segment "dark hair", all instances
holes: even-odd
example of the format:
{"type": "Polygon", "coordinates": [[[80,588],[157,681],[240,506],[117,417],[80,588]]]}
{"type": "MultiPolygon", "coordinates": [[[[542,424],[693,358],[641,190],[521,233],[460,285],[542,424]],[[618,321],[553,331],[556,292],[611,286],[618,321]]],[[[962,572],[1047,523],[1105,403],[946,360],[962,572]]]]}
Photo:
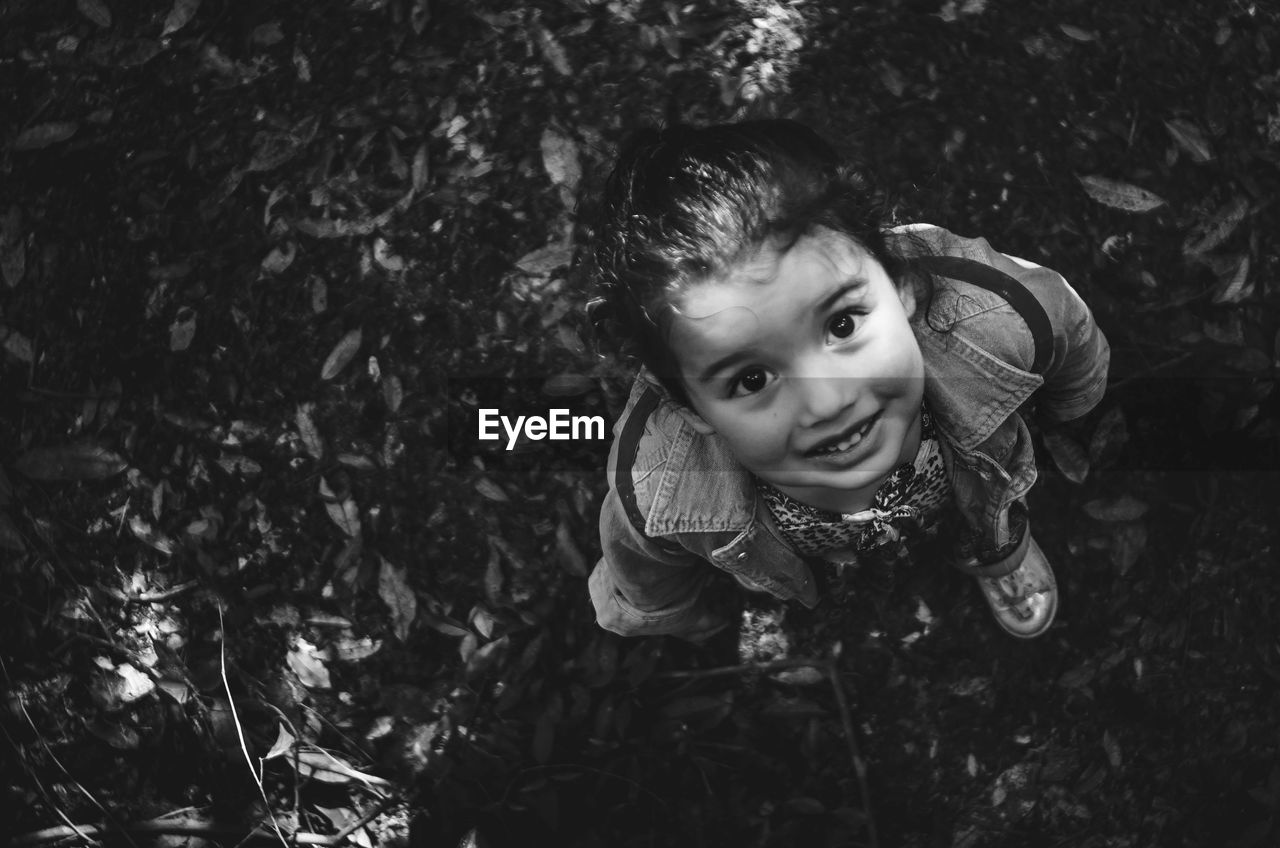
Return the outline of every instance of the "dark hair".
{"type": "Polygon", "coordinates": [[[687,288],[725,271],[768,240],[786,249],[819,226],[850,236],[880,262],[897,285],[930,286],[926,277],[908,272],[904,257],[890,248],[886,235],[891,219],[887,202],[850,168],[842,165],[834,149],[809,127],[791,120],[771,119],[702,127],[681,125],[639,131],[624,148],[604,190],[593,243],[585,257],[585,269],[601,290],[591,310],[598,337],[622,342],[623,350],[639,357],[678,402],[688,402],[674,357],[666,341],[666,309],[687,288]]]}

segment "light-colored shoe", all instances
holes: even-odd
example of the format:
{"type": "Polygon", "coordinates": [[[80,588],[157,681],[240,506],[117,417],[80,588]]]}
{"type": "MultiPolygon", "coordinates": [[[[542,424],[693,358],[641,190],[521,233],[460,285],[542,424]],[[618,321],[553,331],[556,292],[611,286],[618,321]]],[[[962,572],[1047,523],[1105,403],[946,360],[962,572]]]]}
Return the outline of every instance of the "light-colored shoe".
{"type": "Polygon", "coordinates": [[[977,581],[1000,627],[1017,638],[1028,639],[1041,635],[1052,625],[1058,606],[1058,592],[1053,571],[1035,540],[1031,537],[1024,560],[1017,569],[1002,577],[978,577],[977,581]]]}

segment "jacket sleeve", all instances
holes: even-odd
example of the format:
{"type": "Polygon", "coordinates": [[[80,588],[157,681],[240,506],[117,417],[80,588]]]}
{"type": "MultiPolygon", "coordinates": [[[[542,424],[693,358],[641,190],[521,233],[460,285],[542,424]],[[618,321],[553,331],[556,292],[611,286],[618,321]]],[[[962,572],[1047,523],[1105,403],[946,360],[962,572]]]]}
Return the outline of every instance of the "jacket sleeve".
{"type": "Polygon", "coordinates": [[[703,590],[714,574],[713,568],[699,556],[674,542],[650,539],[630,524],[616,489],[611,489],[603,504],[600,521],[602,556],[589,578],[589,590],[599,625],[609,631],[628,636],[669,634],[694,641],[701,641],[723,628],[728,622],[714,614],[704,603],[703,590]]]}

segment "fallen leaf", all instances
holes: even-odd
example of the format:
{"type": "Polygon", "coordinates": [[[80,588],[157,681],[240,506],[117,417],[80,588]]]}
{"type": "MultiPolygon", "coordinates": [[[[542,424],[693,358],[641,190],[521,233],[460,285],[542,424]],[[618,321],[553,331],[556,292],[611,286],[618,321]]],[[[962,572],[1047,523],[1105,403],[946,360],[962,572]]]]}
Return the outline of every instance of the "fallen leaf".
{"type": "Polygon", "coordinates": [[[1157,195],[1147,190],[1134,185],[1098,176],[1076,177],[1089,196],[1096,201],[1108,206],[1128,212],[1144,213],[1164,205],[1165,201],[1157,195]]]}
{"type": "Polygon", "coordinates": [[[1169,121],[1163,121],[1165,126],[1176,144],[1190,156],[1193,161],[1200,163],[1212,160],[1214,156],[1211,146],[1198,126],[1184,119],[1176,119],[1169,121]]]}
{"type": "Polygon", "coordinates": [[[30,340],[23,334],[0,325],[0,343],[6,353],[24,363],[31,364],[34,360],[34,349],[30,340]]]}
{"type": "Polygon", "coordinates": [[[350,638],[339,639],[333,646],[333,653],[337,660],[348,662],[357,662],[368,658],[376,654],[382,647],[382,640],[378,640],[368,637],[358,639],[350,638]]]}
{"type": "Polygon", "coordinates": [[[1111,559],[1122,577],[1126,575],[1145,549],[1148,537],[1148,533],[1144,524],[1135,522],[1131,522],[1120,526],[1111,550],[1111,559]]]}
{"type": "Polygon", "coordinates": [[[556,548],[557,558],[561,566],[570,574],[576,577],[586,578],[590,572],[586,559],[579,548],[566,522],[562,520],[556,529],[556,548]]]}
{"type": "Polygon", "coordinates": [[[171,555],[175,548],[173,541],[165,534],[154,530],[150,523],[135,513],[129,517],[128,525],[132,534],[139,540],[165,555],[171,555]]]}
{"type": "Polygon", "coordinates": [[[264,755],[263,759],[268,760],[282,755],[290,751],[297,739],[281,724],[278,728],[278,732],[277,737],[270,750],[264,755]]]}
{"type": "Polygon", "coordinates": [[[810,686],[820,684],[827,679],[825,673],[821,670],[812,666],[804,666],[796,668],[784,670],[772,675],[773,679],[784,684],[798,686],[810,686]]]}
{"type": "Polygon", "coordinates": [[[382,237],[375,238],[373,249],[374,261],[385,270],[392,273],[402,271],[407,267],[404,259],[392,251],[389,245],[382,237]]]}
{"type": "Polygon", "coordinates": [[[306,688],[327,690],[331,688],[331,678],[324,657],[317,647],[301,637],[297,637],[295,644],[287,653],[286,662],[306,688]]]}
{"type": "Polygon", "coordinates": [[[476,491],[489,500],[497,502],[507,502],[510,500],[506,493],[495,483],[487,478],[480,478],[475,484],[476,491]]]}
{"type": "Polygon", "coordinates": [[[1084,29],[1070,24],[1060,24],[1059,28],[1065,35],[1074,40],[1082,42],[1094,42],[1097,38],[1097,34],[1084,29]]]}
{"type": "Polygon", "coordinates": [[[348,332],[335,346],[330,353],[322,368],[321,376],[323,380],[332,380],[351,362],[362,343],[362,331],[360,327],[348,332]]]}
{"type": "Polygon", "coordinates": [[[318,460],[323,458],[324,452],[324,442],[314,421],[313,413],[316,404],[308,402],[299,405],[295,411],[295,421],[305,449],[311,457],[318,460]]]}
{"type": "Polygon", "coordinates": [[[879,75],[881,82],[888,91],[896,97],[901,97],[906,89],[906,82],[900,71],[894,66],[887,62],[881,62],[879,66],[879,75]]]}
{"type": "Polygon", "coordinates": [[[557,269],[569,265],[572,259],[573,250],[572,245],[560,242],[556,242],[537,249],[526,254],[516,261],[516,265],[519,269],[527,274],[536,275],[543,275],[548,274],[557,269]]]}
{"type": "Polygon", "coordinates": [[[383,376],[382,386],[384,401],[390,413],[394,414],[398,412],[403,402],[403,387],[399,377],[389,374],[383,376]]]}
{"type": "Polygon", "coordinates": [[[1092,468],[1101,468],[1109,466],[1116,461],[1128,442],[1127,423],[1122,408],[1114,407],[1100,419],[1090,441],[1089,450],[1089,461],[1092,468]]]}
{"type": "Polygon", "coordinates": [[[1252,293],[1252,286],[1247,285],[1250,267],[1250,262],[1248,254],[1242,254],[1232,263],[1231,268],[1219,276],[1219,285],[1215,288],[1212,300],[1214,304],[1230,303],[1234,304],[1239,302],[1252,293]]]}
{"type": "Polygon", "coordinates": [[[391,620],[393,631],[401,642],[406,641],[417,613],[417,600],[412,588],[408,585],[406,569],[393,565],[381,556],[381,568],[379,576],[379,595],[391,611],[391,620]]]}
{"type": "Polygon", "coordinates": [[[261,268],[268,273],[279,274],[288,269],[296,257],[297,248],[295,242],[289,241],[283,245],[275,247],[261,262],[261,268]]]}
{"type": "Polygon", "coordinates": [[[1218,209],[1213,216],[1190,231],[1182,249],[1185,255],[1194,255],[1205,254],[1225,242],[1248,214],[1249,204],[1246,198],[1238,195],[1218,209]]]}
{"type": "Polygon", "coordinates": [[[195,311],[187,307],[182,307],[178,312],[169,328],[170,336],[170,350],[176,352],[181,352],[187,350],[194,339],[197,327],[197,317],[195,311]]]}
{"type": "Polygon", "coordinates": [[[200,0],[175,0],[174,5],[166,18],[161,37],[167,36],[185,27],[194,17],[200,7],[200,0]]]}
{"type": "Polygon", "coordinates": [[[42,149],[67,140],[74,136],[78,129],[78,124],[74,122],[48,122],[31,127],[19,134],[14,142],[13,147],[14,151],[29,151],[42,149]]]}
{"type": "Polygon", "coordinates": [[[1088,455],[1083,447],[1073,439],[1059,432],[1047,432],[1044,437],[1045,444],[1055,464],[1066,478],[1077,484],[1083,483],[1090,470],[1088,455]]]}
{"type": "Polygon", "coordinates": [[[97,445],[89,443],[77,443],[55,447],[31,449],[19,456],[14,463],[14,468],[30,479],[48,481],[97,480],[106,479],[122,472],[128,467],[128,463],[119,454],[97,445]]]}
{"type": "Polygon", "coordinates": [[[578,397],[586,394],[597,388],[595,380],[582,374],[562,373],[549,377],[542,386],[542,393],[550,397],[565,398],[578,397]]]}
{"type": "Polygon", "coordinates": [[[573,71],[564,48],[546,28],[537,23],[535,27],[535,38],[544,57],[560,76],[570,77],[573,71]]]}
{"type": "Polygon", "coordinates": [[[578,147],[572,139],[552,128],[547,128],[542,135],[540,144],[545,168],[553,183],[566,189],[571,192],[575,190],[582,176],[578,147]]]}
{"type": "Polygon", "coordinates": [[[361,534],[361,525],[358,509],[352,498],[339,499],[329,486],[326,480],[322,477],[319,484],[319,492],[325,504],[326,511],[331,519],[346,536],[355,537],[361,534]]]}
{"type": "Polygon", "coordinates": [[[424,142],[419,147],[415,154],[411,169],[411,183],[414,191],[421,192],[427,185],[429,173],[428,145],[424,142]]]}
{"type": "Polygon", "coordinates": [[[1109,730],[1105,730],[1103,736],[1102,743],[1103,747],[1106,752],[1108,760],[1112,768],[1119,769],[1122,763],[1122,756],[1120,746],[1109,730]]]}
{"type": "Polygon", "coordinates": [[[92,22],[103,28],[109,28],[112,24],[112,16],[108,7],[100,0],[77,0],[77,8],[79,12],[92,22]]]}
{"type": "Polygon", "coordinates": [[[1137,520],[1145,515],[1149,508],[1148,504],[1130,495],[1126,494],[1113,499],[1098,499],[1087,502],[1084,506],[1085,513],[1097,520],[1109,522],[1125,522],[1137,520]]]}

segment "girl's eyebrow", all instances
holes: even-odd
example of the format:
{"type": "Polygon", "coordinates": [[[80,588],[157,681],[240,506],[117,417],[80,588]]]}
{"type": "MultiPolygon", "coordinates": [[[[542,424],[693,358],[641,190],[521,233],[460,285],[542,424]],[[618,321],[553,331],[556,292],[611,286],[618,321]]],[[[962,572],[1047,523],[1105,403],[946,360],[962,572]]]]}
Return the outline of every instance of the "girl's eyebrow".
{"type": "Polygon", "coordinates": [[[817,304],[814,309],[815,314],[821,314],[827,312],[838,302],[847,295],[866,287],[867,281],[861,278],[853,278],[840,285],[817,304]]]}
{"type": "MultiPolygon", "coordinates": [[[[858,292],[867,287],[867,280],[859,278],[855,278],[845,282],[839,286],[815,305],[814,313],[820,315],[828,311],[837,303],[849,294],[858,292]]],[[[713,362],[698,375],[696,379],[701,383],[710,382],[717,374],[741,362],[747,361],[753,358],[751,351],[740,350],[729,354],[713,362]]]]}

